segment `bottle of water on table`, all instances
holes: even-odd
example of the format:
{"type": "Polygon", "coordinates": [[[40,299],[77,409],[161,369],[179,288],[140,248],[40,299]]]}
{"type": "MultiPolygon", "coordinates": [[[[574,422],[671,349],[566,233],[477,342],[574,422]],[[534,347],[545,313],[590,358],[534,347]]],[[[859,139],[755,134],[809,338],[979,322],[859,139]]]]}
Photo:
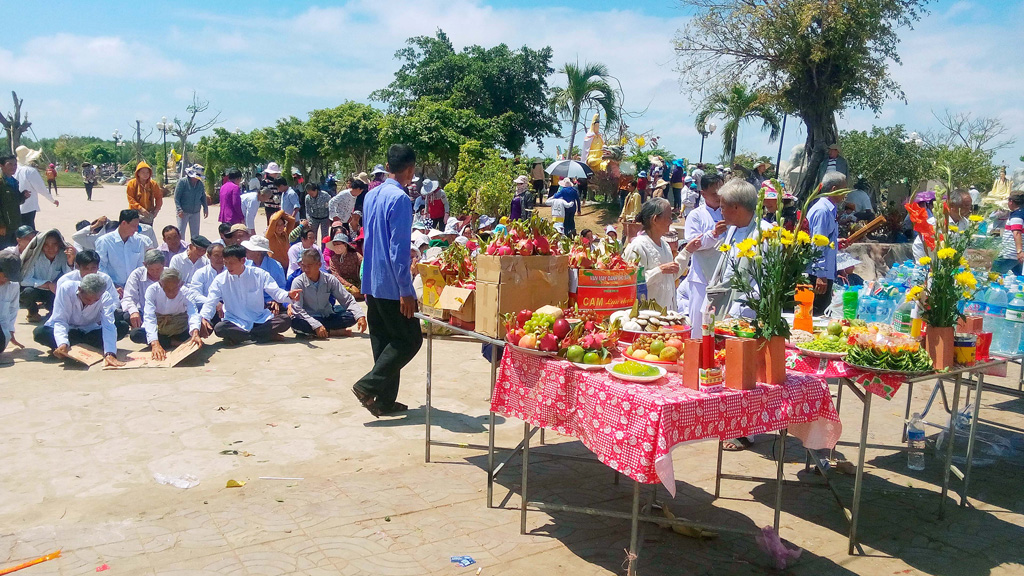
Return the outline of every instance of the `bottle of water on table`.
{"type": "Polygon", "coordinates": [[[924,426],[919,413],[914,413],[908,425],[907,433],[908,451],[908,461],[907,465],[910,470],[920,471],[925,469],[925,459],[924,455],[925,445],[925,435],[924,426]]]}

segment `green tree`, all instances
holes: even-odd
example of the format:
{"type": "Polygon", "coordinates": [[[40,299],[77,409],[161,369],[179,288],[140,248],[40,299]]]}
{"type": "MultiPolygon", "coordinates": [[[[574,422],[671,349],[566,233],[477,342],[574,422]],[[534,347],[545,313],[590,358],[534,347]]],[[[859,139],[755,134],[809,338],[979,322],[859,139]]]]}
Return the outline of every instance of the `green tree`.
{"type": "Polygon", "coordinates": [[[488,133],[486,138],[476,138],[485,141],[494,139],[496,144],[513,153],[520,151],[528,140],[541,146],[543,137],[556,134],[556,120],[548,106],[549,89],[545,78],[554,71],[550,68],[551,47],[536,50],[525,47],[513,51],[504,43],[489,49],[474,45],[457,52],[446,34],[439,29],[434,36],[420,36],[407,39],[407,47],[397,51],[394,57],[403,63],[388,86],[371,94],[372,99],[387,103],[391,113],[406,115],[425,101],[446,105],[454,110],[466,110],[490,122],[489,128],[500,133],[496,140],[488,133]]]}
{"type": "Polygon", "coordinates": [[[255,165],[258,161],[259,155],[251,133],[240,132],[230,132],[222,128],[214,128],[212,136],[205,136],[201,137],[195,148],[195,153],[206,169],[208,176],[206,180],[206,190],[211,199],[216,202],[218,198],[216,190],[220,183],[218,175],[228,168],[235,167],[241,169],[246,169],[255,165]]]}
{"type": "Polygon", "coordinates": [[[994,152],[975,148],[968,145],[955,146],[939,145],[930,150],[934,160],[934,167],[930,172],[929,176],[945,182],[951,175],[954,188],[967,188],[971,185],[975,185],[980,190],[990,190],[999,168],[992,162],[994,152]],[[948,166],[950,173],[945,172],[948,166]]]}
{"type": "MultiPolygon", "coordinates": [[[[680,0],[681,4],[695,13],[686,30],[678,33],[675,42],[680,68],[700,95],[706,97],[736,83],[746,83],[776,102],[783,111],[795,114],[804,122],[807,132],[805,148],[809,157],[804,174],[816,174],[830,144],[837,142],[836,113],[850,107],[867,108],[877,113],[889,98],[906,99],[890,73],[890,63],[900,64],[898,30],[909,27],[919,19],[928,0],[845,0],[841,1],[803,0],[680,0]]],[[[804,195],[814,185],[813,178],[803,178],[797,191],[804,195]]]]}
{"type": "Polygon", "coordinates": [[[511,201],[514,195],[514,178],[520,174],[525,174],[527,169],[524,164],[514,165],[512,160],[501,158],[499,152],[486,144],[478,141],[468,141],[460,147],[459,160],[459,169],[454,178],[445,188],[453,214],[489,215],[495,217],[505,216],[509,214],[511,201]]]}
{"type": "Polygon", "coordinates": [[[566,87],[557,87],[552,90],[551,107],[570,123],[570,136],[567,150],[571,151],[574,147],[577,130],[582,112],[599,109],[605,112],[605,125],[611,124],[619,119],[618,104],[621,98],[618,92],[611,86],[608,68],[602,63],[587,63],[581,68],[578,63],[566,63],[558,72],[566,76],[566,87]]]}
{"type": "Polygon", "coordinates": [[[112,147],[108,142],[89,144],[79,148],[81,158],[94,164],[102,164],[116,162],[116,156],[112,147]]]}
{"type": "Polygon", "coordinates": [[[723,148],[723,160],[727,160],[730,166],[735,161],[739,127],[743,123],[760,119],[762,132],[769,132],[769,142],[775,141],[781,133],[781,121],[775,108],[763,94],[742,84],[735,84],[728,89],[711,94],[698,114],[695,123],[699,130],[711,117],[718,117],[724,120],[722,128],[723,148]]]}
{"type": "Polygon", "coordinates": [[[470,110],[452,108],[449,104],[423,100],[412,107],[406,114],[388,114],[382,121],[382,141],[386,143],[406,143],[416,151],[419,164],[438,164],[442,184],[450,179],[453,172],[458,170],[461,159],[460,148],[471,139],[493,148],[501,136],[499,130],[487,120],[480,117],[470,110]]]}
{"type": "Polygon", "coordinates": [[[351,160],[356,172],[365,171],[371,159],[381,151],[381,128],[384,115],[378,110],[366,104],[349,101],[334,108],[313,110],[309,115],[309,127],[323,152],[331,161],[351,160]]]}
{"type": "Polygon", "coordinates": [[[253,134],[253,141],[262,158],[279,162],[286,173],[285,178],[291,178],[291,167],[297,168],[302,176],[307,181],[321,177],[326,173],[326,164],[320,141],[308,123],[294,116],[278,119],[274,126],[256,130],[253,134]]]}
{"type": "Polygon", "coordinates": [[[859,178],[863,178],[873,192],[877,193],[883,188],[899,183],[906,183],[911,190],[930,172],[933,161],[932,155],[927,148],[911,141],[903,124],[890,127],[872,127],[870,133],[865,131],[845,131],[841,133],[842,153],[849,165],[851,185],[859,178]]]}

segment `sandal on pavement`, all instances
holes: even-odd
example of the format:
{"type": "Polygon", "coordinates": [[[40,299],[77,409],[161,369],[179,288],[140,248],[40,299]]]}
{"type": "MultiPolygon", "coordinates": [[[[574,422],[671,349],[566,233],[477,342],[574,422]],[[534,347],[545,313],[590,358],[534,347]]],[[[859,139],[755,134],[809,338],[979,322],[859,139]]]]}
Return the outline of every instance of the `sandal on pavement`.
{"type": "Polygon", "coordinates": [[[382,412],[379,406],[377,405],[375,397],[367,393],[361,391],[354,387],[353,386],[352,391],[361,405],[371,413],[375,418],[379,418],[381,416],[382,412]]]}
{"type": "Polygon", "coordinates": [[[738,438],[721,441],[721,446],[724,451],[736,452],[745,450],[751,447],[753,444],[750,440],[745,437],[738,438]]]}

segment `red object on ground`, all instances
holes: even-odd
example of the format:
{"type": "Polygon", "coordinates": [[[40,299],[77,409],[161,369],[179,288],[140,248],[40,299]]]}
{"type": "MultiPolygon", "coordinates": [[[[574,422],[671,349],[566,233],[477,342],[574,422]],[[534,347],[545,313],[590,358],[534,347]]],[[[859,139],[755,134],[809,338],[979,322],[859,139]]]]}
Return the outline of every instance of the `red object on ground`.
{"type": "Polygon", "coordinates": [[[602,463],[641,483],[654,484],[660,482],[674,495],[676,486],[671,452],[676,445],[696,440],[733,438],[787,429],[810,449],[832,448],[840,437],[842,426],[825,381],[817,376],[792,373],[784,384],[776,386],[761,385],[749,391],[727,390],[717,393],[700,392],[684,387],[680,374],[670,373],[655,385],[635,384],[619,380],[606,372],[583,371],[562,360],[529,355],[507,347],[504,353],[490,408],[503,416],[516,418],[578,439],[594,453],[602,463]]]}

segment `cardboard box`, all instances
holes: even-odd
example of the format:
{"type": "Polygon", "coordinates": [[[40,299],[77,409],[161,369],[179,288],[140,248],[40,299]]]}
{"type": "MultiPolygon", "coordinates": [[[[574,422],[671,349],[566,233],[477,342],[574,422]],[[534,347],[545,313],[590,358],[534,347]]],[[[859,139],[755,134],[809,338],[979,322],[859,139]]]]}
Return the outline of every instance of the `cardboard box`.
{"type": "Polygon", "coordinates": [[[758,359],[757,340],[745,338],[730,338],[726,340],[725,373],[725,386],[732,389],[743,390],[751,390],[756,388],[757,374],[756,366],[758,359]]]}
{"type": "Polygon", "coordinates": [[[475,323],[475,292],[474,290],[453,286],[445,286],[440,296],[439,305],[441,309],[449,312],[454,324],[456,320],[464,327],[467,323],[475,323]]]}
{"type": "Polygon", "coordinates": [[[446,281],[440,271],[440,267],[426,264],[418,264],[419,271],[423,284],[423,292],[421,302],[426,309],[433,308],[438,308],[438,304],[442,291],[446,285],[446,281]]]}
{"type": "Polygon", "coordinates": [[[962,333],[980,334],[983,330],[983,316],[968,316],[958,321],[956,332],[962,333]]]}
{"type": "Polygon", "coordinates": [[[475,328],[477,332],[493,337],[503,336],[505,331],[501,316],[508,313],[514,313],[524,309],[534,310],[545,305],[562,305],[568,302],[568,256],[496,256],[478,255],[477,260],[477,279],[475,301],[475,328]]]}
{"type": "Polygon", "coordinates": [[[596,311],[599,319],[607,318],[615,311],[631,308],[636,299],[636,290],[638,270],[628,271],[620,270],[572,269],[569,275],[570,304],[575,303],[579,309],[596,311]]]}

